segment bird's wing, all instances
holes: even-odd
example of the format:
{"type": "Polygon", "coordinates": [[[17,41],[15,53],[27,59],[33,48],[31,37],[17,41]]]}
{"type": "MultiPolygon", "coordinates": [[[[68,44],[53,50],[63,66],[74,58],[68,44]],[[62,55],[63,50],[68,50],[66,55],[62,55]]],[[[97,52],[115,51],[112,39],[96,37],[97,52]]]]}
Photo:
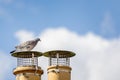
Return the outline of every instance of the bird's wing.
{"type": "Polygon", "coordinates": [[[22,43],[19,45],[15,46],[15,48],[23,48],[34,43],[34,41],[27,41],[23,43],[22,43]]]}
{"type": "Polygon", "coordinates": [[[29,41],[25,42],[19,45],[22,47],[27,47],[25,46],[31,45],[35,42],[33,41],[29,41]]]}
{"type": "Polygon", "coordinates": [[[31,50],[36,46],[36,45],[39,40],[38,39],[36,40],[37,39],[33,40],[27,41],[16,46],[15,45],[16,51],[31,50]]]}
{"type": "Polygon", "coordinates": [[[27,45],[31,45],[35,43],[35,41],[33,40],[31,41],[27,41],[26,45],[27,43],[27,45]]]}

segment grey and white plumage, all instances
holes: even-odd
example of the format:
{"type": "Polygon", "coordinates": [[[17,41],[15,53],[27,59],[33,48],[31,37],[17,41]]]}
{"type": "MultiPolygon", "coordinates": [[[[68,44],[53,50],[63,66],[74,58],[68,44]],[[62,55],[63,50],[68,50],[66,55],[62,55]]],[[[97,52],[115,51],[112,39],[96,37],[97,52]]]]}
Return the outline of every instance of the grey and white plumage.
{"type": "Polygon", "coordinates": [[[39,40],[40,42],[40,39],[39,38],[35,38],[37,39],[27,41],[23,43],[22,43],[14,48],[17,48],[9,53],[12,53],[20,51],[28,51],[32,50],[37,44],[39,40]]]}

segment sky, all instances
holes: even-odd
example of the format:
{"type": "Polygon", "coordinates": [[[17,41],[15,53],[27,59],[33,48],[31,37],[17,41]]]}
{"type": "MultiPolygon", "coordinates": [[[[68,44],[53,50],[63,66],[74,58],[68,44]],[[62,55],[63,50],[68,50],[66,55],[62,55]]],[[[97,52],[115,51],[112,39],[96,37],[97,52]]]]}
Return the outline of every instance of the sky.
{"type": "MultiPolygon", "coordinates": [[[[3,80],[11,80],[15,79],[15,77],[12,73],[13,70],[16,66],[16,58],[12,57],[11,57],[10,53],[14,48],[18,44],[28,40],[35,39],[33,38],[39,37],[41,40],[33,50],[44,52],[51,50],[67,50],[72,51],[76,53],[76,56],[71,58],[71,65],[72,69],[71,76],[71,80],[74,80],[79,78],[81,80],[120,80],[120,57],[120,31],[119,33],[120,27],[120,8],[119,10],[120,4],[119,6],[120,1],[118,0],[33,0],[0,0],[0,34],[1,38],[0,43],[0,67],[1,65],[0,72],[0,79],[3,80]]],[[[44,57],[40,57],[39,60],[39,66],[46,72],[42,75],[42,79],[47,80],[47,71],[46,71],[48,64],[48,59],[44,57]]]]}

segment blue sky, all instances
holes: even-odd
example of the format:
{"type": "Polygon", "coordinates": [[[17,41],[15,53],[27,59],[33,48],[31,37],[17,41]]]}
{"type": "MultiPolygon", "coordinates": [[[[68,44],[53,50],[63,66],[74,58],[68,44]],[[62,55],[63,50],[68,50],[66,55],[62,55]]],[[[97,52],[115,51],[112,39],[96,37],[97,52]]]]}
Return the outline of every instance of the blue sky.
{"type": "MultiPolygon", "coordinates": [[[[7,39],[8,41],[12,46],[11,41],[13,41],[15,39],[13,34],[17,31],[21,29],[25,29],[27,30],[34,31],[36,34],[45,29],[49,27],[55,27],[64,26],[71,30],[72,30],[78,33],[79,34],[85,34],[90,31],[102,36],[109,38],[114,37],[118,37],[120,33],[119,31],[120,27],[119,29],[120,23],[119,25],[120,17],[120,10],[118,9],[119,7],[119,1],[115,0],[99,0],[101,1],[95,0],[90,1],[88,0],[60,0],[58,1],[54,0],[48,1],[50,0],[34,0],[36,1],[28,0],[30,1],[22,0],[21,1],[15,0],[1,0],[0,3],[1,7],[0,5],[0,24],[1,28],[0,33],[2,37],[4,33],[4,36],[1,44],[4,45],[3,42],[4,40],[6,43],[7,39]],[[106,24],[106,26],[102,27],[101,25],[103,22],[106,16],[108,16],[108,20],[103,24],[106,24]],[[109,29],[109,25],[107,24],[112,24],[111,29],[109,29]],[[104,28],[106,33],[103,33],[103,28],[104,28]],[[107,26],[108,28],[105,27],[107,26]]],[[[3,46],[3,49],[7,48],[5,47],[7,46],[3,46]]]]}
{"type": "MultiPolygon", "coordinates": [[[[101,37],[104,43],[104,40],[108,40],[108,42],[113,40],[117,40],[119,43],[120,34],[119,29],[120,31],[120,8],[119,10],[120,4],[119,6],[120,1],[118,0],[33,0],[35,1],[31,0],[0,0],[0,34],[1,38],[0,42],[1,46],[0,47],[0,51],[4,53],[5,54],[9,54],[9,53],[13,48],[14,50],[14,46],[19,43],[20,39],[22,39],[20,35],[19,36],[18,34],[16,38],[17,31],[18,32],[22,30],[28,32],[33,33],[32,37],[38,36],[42,36],[42,34],[46,32],[47,34],[46,30],[51,29],[56,30],[56,32],[60,28],[65,28],[66,31],[70,31],[73,32],[78,35],[90,37],[86,35],[90,33],[93,37],[101,37]]],[[[86,79],[82,78],[84,79],[82,80],[88,80],[86,79]]],[[[26,36],[28,36],[27,33],[26,36]]]]}

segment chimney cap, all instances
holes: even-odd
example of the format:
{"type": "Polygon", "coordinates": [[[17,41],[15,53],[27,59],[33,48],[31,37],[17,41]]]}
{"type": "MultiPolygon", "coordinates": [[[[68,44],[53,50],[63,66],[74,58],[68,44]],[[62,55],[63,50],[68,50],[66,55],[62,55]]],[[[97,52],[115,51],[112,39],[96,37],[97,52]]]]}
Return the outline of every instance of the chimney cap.
{"type": "Polygon", "coordinates": [[[22,51],[18,52],[15,52],[10,55],[14,57],[25,58],[25,56],[28,56],[26,58],[31,58],[33,53],[35,58],[36,57],[42,56],[42,52],[34,51],[22,51]],[[29,57],[29,55],[30,55],[30,56],[29,57]]]}
{"type": "MultiPolygon", "coordinates": [[[[48,51],[43,53],[43,56],[48,57],[50,57],[57,58],[56,54],[62,55],[66,55],[66,57],[72,57],[76,55],[74,52],[65,50],[51,50],[53,51],[48,51]]],[[[59,55],[59,57],[60,57],[60,56],[59,55]]]]}

